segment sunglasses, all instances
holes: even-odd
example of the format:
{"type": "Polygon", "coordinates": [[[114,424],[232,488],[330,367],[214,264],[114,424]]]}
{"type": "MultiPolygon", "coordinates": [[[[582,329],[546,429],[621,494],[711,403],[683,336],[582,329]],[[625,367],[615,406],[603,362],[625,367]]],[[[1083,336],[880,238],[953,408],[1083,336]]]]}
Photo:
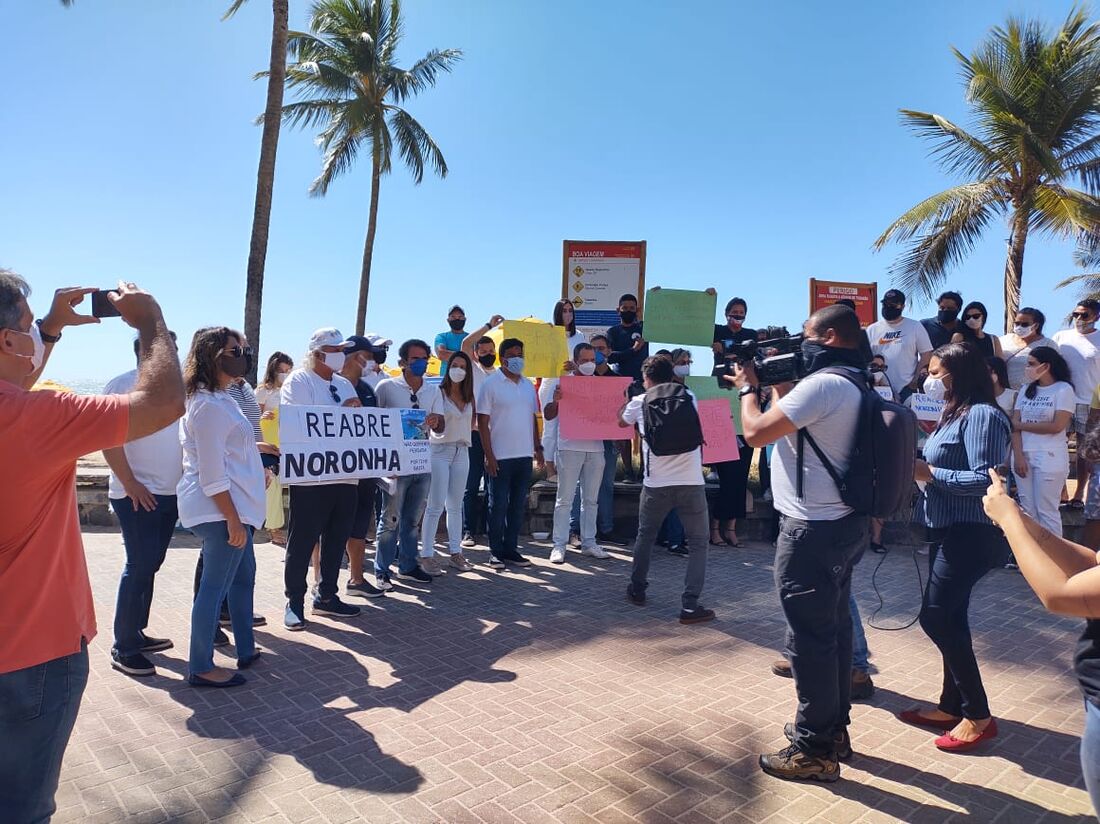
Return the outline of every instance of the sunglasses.
{"type": "Polygon", "coordinates": [[[414,392],[410,392],[410,400],[412,409],[419,409],[419,403],[417,394],[414,392]]]}
{"type": "Polygon", "coordinates": [[[337,404],[341,403],[341,399],[334,385],[330,383],[328,387],[330,394],[333,399],[337,404]]]}
{"type": "Polygon", "coordinates": [[[1077,311],[1071,313],[1071,317],[1075,319],[1090,319],[1090,313],[1086,312],[1075,312],[1077,311]]]}
{"type": "Polygon", "coordinates": [[[233,357],[252,356],[254,350],[250,347],[243,347],[238,345],[224,350],[222,354],[233,357]]]}
{"type": "Polygon", "coordinates": [[[747,317],[744,315],[734,315],[726,315],[727,320],[737,320],[742,321],[747,317]]]}
{"type": "Polygon", "coordinates": [[[983,316],[979,314],[972,313],[965,315],[965,319],[981,320],[983,316]]]}

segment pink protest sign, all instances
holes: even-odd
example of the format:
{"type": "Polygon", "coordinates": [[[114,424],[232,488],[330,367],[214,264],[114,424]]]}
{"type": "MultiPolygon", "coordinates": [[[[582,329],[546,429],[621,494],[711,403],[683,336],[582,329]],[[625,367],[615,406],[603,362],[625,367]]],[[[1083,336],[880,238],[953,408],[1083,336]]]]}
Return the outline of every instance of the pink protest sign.
{"type": "Polygon", "coordinates": [[[698,414],[700,418],[704,440],[702,452],[702,463],[709,464],[738,460],[739,453],[730,404],[726,399],[707,399],[697,401],[698,414]]]}
{"type": "Polygon", "coordinates": [[[564,376],[560,379],[561,399],[559,406],[560,437],[569,440],[627,440],[633,437],[633,427],[620,427],[618,414],[625,401],[625,391],[632,381],[628,377],[564,376]]]}

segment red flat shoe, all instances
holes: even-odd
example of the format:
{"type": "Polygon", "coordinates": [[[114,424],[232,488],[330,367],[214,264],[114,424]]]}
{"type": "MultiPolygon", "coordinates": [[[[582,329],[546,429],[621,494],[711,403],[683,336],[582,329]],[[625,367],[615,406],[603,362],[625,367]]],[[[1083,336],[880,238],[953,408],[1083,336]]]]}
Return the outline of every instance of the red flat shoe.
{"type": "Polygon", "coordinates": [[[918,710],[907,710],[898,713],[897,717],[903,722],[914,726],[938,730],[946,732],[954,728],[962,718],[942,720],[933,719],[922,716],[918,710]]]}
{"type": "Polygon", "coordinates": [[[934,743],[936,747],[943,751],[950,752],[964,752],[974,749],[983,742],[996,737],[998,732],[995,719],[991,719],[990,722],[978,737],[972,741],[963,741],[948,733],[936,739],[934,743]]]}

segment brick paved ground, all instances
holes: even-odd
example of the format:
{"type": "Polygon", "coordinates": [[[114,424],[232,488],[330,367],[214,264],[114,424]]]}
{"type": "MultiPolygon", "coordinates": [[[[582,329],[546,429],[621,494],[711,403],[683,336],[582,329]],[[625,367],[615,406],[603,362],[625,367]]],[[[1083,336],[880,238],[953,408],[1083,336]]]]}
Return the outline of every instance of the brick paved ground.
{"type": "MultiPolygon", "coordinates": [[[[450,575],[427,591],[407,589],[368,606],[354,621],[315,620],[309,632],[290,634],[281,629],[281,551],[266,543],[258,548],[257,606],[272,622],[257,635],[267,652],[243,689],[197,691],[184,683],[194,549],[173,548],[158,579],[151,633],[174,637],[178,648],[156,657],[158,678],[137,680],[112,672],[108,660],[114,591],[122,557],[118,534],[102,531],[85,533],[102,634],[92,646],[92,677],[61,777],[58,822],[164,821],[381,822],[686,822],[1054,822],[1085,821],[1089,803],[1080,785],[1077,749],[1083,709],[1069,665],[1077,623],[1046,616],[1017,573],[997,570],[976,591],[972,620],[990,699],[1003,731],[995,746],[979,756],[947,756],[931,746],[932,736],[896,722],[892,713],[933,696],[940,677],[938,657],[919,629],[869,633],[879,690],[872,702],[855,707],[852,733],[857,755],[835,785],[795,785],[768,778],[756,769],[757,752],[781,745],[781,725],[793,716],[793,688],[767,670],[783,630],[771,584],[771,547],[712,550],[704,601],[719,611],[718,623],[686,628],[675,622],[682,560],[658,552],[648,608],[634,608],[622,597],[630,562],[625,552],[604,563],[577,557],[561,568],[542,562],[526,573],[450,575]]],[[[891,554],[878,576],[893,622],[912,614],[920,598],[910,551],[891,554]]],[[[876,602],[869,583],[875,556],[861,563],[856,590],[866,614],[876,602]]]]}

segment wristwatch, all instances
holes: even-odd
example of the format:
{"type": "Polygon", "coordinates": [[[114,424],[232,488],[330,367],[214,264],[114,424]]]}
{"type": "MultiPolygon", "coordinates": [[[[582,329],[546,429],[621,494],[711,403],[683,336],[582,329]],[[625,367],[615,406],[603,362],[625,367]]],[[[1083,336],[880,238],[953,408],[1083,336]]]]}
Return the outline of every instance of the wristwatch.
{"type": "Polygon", "coordinates": [[[738,394],[738,398],[743,398],[748,395],[756,393],[758,389],[758,387],[751,385],[747,385],[742,387],[738,394]]]}
{"type": "Polygon", "coordinates": [[[35,322],[38,327],[40,336],[43,342],[47,344],[55,344],[61,340],[62,336],[60,332],[56,335],[50,335],[44,331],[42,318],[35,321],[35,322]]]}

